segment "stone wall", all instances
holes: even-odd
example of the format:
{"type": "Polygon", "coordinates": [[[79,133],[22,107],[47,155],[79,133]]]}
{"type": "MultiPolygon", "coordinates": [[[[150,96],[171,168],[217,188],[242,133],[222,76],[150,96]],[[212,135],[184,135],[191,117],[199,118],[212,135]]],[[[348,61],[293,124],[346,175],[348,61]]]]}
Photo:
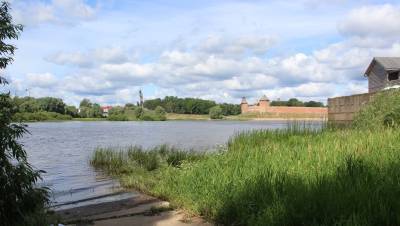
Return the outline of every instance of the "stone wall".
{"type": "Polygon", "coordinates": [[[263,106],[255,105],[251,105],[247,106],[246,110],[245,111],[242,107],[242,112],[245,113],[263,113],[267,112],[267,107],[263,106]]]}
{"type": "Polygon", "coordinates": [[[356,113],[365,105],[370,101],[374,93],[366,93],[360,94],[350,96],[346,96],[331,98],[328,99],[328,121],[336,123],[348,123],[352,121],[356,113]]]}
{"type": "Polygon", "coordinates": [[[269,114],[273,116],[273,115],[277,117],[282,117],[301,116],[307,118],[307,117],[311,117],[316,118],[314,117],[326,118],[328,113],[328,108],[322,107],[296,107],[276,106],[263,106],[251,105],[246,107],[244,112],[242,107],[242,113],[247,114],[245,113],[250,113],[269,114]]]}
{"type": "Polygon", "coordinates": [[[257,104],[253,105],[248,105],[247,101],[242,101],[241,106],[241,110],[243,114],[250,113],[268,114],[277,117],[291,117],[293,116],[298,117],[298,116],[307,118],[308,117],[314,117],[312,118],[318,117],[325,118],[327,117],[328,109],[324,107],[298,107],[276,106],[270,106],[269,100],[260,100],[257,104]]]}
{"type": "Polygon", "coordinates": [[[314,114],[321,115],[322,117],[327,115],[328,109],[324,107],[296,107],[276,106],[270,106],[269,108],[268,106],[267,112],[271,113],[286,114],[314,114]]]}

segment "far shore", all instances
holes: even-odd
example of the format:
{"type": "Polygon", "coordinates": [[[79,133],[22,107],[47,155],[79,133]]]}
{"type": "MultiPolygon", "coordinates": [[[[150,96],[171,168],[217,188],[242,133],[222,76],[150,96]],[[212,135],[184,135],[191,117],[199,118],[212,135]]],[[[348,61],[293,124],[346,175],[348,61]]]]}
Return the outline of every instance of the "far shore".
{"type": "MultiPolygon", "coordinates": [[[[209,115],[191,114],[185,114],[167,113],[166,118],[167,116],[167,121],[327,121],[327,115],[298,115],[294,114],[288,115],[278,115],[256,114],[242,114],[238,115],[224,116],[223,119],[215,120],[210,119],[209,115]]],[[[113,121],[106,118],[73,118],[70,120],[61,119],[59,120],[55,119],[38,121],[24,121],[24,123],[47,122],[58,122],[79,121],[83,122],[104,121],[113,121]]]]}

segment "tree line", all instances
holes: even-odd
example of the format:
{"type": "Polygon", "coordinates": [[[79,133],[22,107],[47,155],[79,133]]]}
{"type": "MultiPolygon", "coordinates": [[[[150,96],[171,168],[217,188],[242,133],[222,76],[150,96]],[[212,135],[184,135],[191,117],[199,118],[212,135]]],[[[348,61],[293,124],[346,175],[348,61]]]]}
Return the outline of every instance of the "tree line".
{"type": "MultiPolygon", "coordinates": [[[[80,103],[78,108],[72,105],[67,105],[61,98],[49,97],[36,98],[32,97],[13,97],[12,101],[17,111],[14,117],[16,121],[32,121],[55,120],[66,120],[74,118],[100,118],[104,117],[100,104],[91,102],[91,100],[85,98],[80,103]]],[[[164,116],[156,117],[146,117],[153,114],[157,107],[160,107],[157,112],[164,111],[167,113],[188,114],[209,114],[211,108],[218,106],[222,115],[226,116],[231,115],[237,115],[241,113],[241,109],[239,104],[232,104],[226,103],[218,104],[214,101],[197,98],[181,98],[173,96],[167,96],[162,99],[160,98],[146,100],[143,105],[145,110],[143,115],[137,110],[133,111],[139,106],[129,103],[122,107],[116,106],[110,112],[113,120],[121,119],[125,120],[155,118],[164,118],[164,116]]],[[[292,98],[286,101],[271,101],[270,106],[294,106],[317,107],[324,107],[323,103],[314,101],[303,102],[295,98],[292,98]]]]}
{"type": "MultiPolygon", "coordinates": [[[[109,112],[109,120],[119,120],[123,121],[130,120],[165,120],[166,113],[189,114],[209,114],[211,108],[218,106],[221,110],[221,115],[236,115],[241,113],[240,105],[236,104],[227,104],[229,103],[217,104],[215,101],[196,98],[181,98],[169,96],[162,99],[161,98],[146,100],[143,105],[144,108],[142,112],[139,106],[128,102],[125,106],[114,106],[109,112]]],[[[72,105],[67,105],[61,98],[49,97],[36,98],[32,97],[20,97],[16,96],[11,99],[16,110],[14,117],[14,121],[33,121],[56,120],[68,120],[74,118],[100,118],[104,117],[100,104],[93,102],[86,98],[81,101],[78,108],[72,105]]]]}
{"type": "Polygon", "coordinates": [[[151,99],[144,101],[144,107],[148,109],[153,110],[158,106],[160,106],[165,109],[165,111],[169,113],[186,114],[209,114],[210,109],[215,106],[220,105],[223,115],[237,115],[241,113],[240,105],[236,104],[227,104],[229,103],[217,104],[215,101],[196,98],[182,98],[171,96],[167,96],[162,99],[161,98],[151,99]]]}
{"type": "Polygon", "coordinates": [[[295,98],[292,98],[286,101],[277,100],[275,101],[271,101],[270,105],[273,106],[295,106],[299,107],[303,106],[304,107],[324,107],[324,104],[321,102],[313,101],[309,101],[303,102],[295,98]]]}

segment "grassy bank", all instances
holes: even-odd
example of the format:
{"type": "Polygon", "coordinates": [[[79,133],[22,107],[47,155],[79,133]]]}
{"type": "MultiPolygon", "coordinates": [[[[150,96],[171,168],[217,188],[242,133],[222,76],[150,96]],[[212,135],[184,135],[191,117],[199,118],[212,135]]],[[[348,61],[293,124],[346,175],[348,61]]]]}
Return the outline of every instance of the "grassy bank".
{"type": "MultiPolygon", "coordinates": [[[[272,120],[281,119],[285,120],[289,119],[298,120],[324,120],[328,117],[326,116],[315,114],[286,114],[256,113],[247,113],[245,114],[235,115],[223,116],[224,121],[225,120],[237,120],[241,121],[254,120],[272,120]]],[[[167,113],[167,120],[210,120],[210,116],[208,115],[189,114],[185,114],[167,113]]]]}
{"type": "Polygon", "coordinates": [[[13,118],[13,121],[20,122],[30,122],[49,121],[63,121],[72,120],[72,117],[69,115],[62,114],[54,112],[39,111],[41,112],[37,112],[29,113],[31,112],[16,113],[13,118]]]}
{"type": "Polygon", "coordinates": [[[74,121],[107,121],[107,118],[73,118],[74,121]]]}
{"type": "Polygon", "coordinates": [[[292,119],[299,120],[308,119],[323,120],[327,118],[327,115],[316,114],[308,113],[284,113],[286,114],[280,113],[247,113],[243,114],[230,116],[226,116],[225,119],[230,120],[258,120],[279,119],[292,119]]]}
{"type": "MultiPolygon", "coordinates": [[[[226,225],[396,225],[400,224],[400,170],[400,131],[391,128],[378,131],[360,130],[325,130],[321,132],[292,129],[277,131],[256,131],[239,134],[228,142],[226,151],[192,158],[190,153],[184,152],[178,164],[171,164],[162,153],[170,153],[159,149],[143,151],[99,149],[95,153],[92,164],[120,178],[123,186],[135,188],[170,201],[174,204],[187,210],[226,225]],[[156,167],[147,167],[148,158],[153,162],[158,162],[156,167]]],[[[172,150],[173,156],[180,152],[172,150]]]]}
{"type": "Polygon", "coordinates": [[[204,115],[198,114],[183,114],[171,113],[167,113],[166,118],[167,116],[167,120],[210,120],[210,118],[208,114],[202,114],[204,115]]]}

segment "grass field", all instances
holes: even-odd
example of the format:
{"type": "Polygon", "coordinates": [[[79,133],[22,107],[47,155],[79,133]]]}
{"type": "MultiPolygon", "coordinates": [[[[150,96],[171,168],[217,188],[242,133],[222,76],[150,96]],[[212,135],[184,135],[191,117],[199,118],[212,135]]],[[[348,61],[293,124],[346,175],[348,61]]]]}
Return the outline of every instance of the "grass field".
{"type": "Polygon", "coordinates": [[[210,120],[210,118],[208,114],[204,115],[194,114],[181,114],[171,113],[167,113],[167,120],[210,120]]]}
{"type": "Polygon", "coordinates": [[[129,188],[135,188],[147,193],[169,200],[176,206],[183,208],[190,212],[225,225],[400,225],[400,219],[400,131],[393,129],[386,129],[378,131],[362,130],[330,130],[318,131],[290,128],[286,130],[274,131],[258,131],[239,134],[228,142],[226,150],[209,154],[191,155],[189,151],[179,155],[177,150],[158,149],[142,151],[123,150],[97,149],[92,160],[92,164],[121,179],[122,185],[129,188]],[[175,165],[168,161],[168,156],[181,156],[175,165]],[[149,168],[145,162],[152,162],[149,168]]]}

